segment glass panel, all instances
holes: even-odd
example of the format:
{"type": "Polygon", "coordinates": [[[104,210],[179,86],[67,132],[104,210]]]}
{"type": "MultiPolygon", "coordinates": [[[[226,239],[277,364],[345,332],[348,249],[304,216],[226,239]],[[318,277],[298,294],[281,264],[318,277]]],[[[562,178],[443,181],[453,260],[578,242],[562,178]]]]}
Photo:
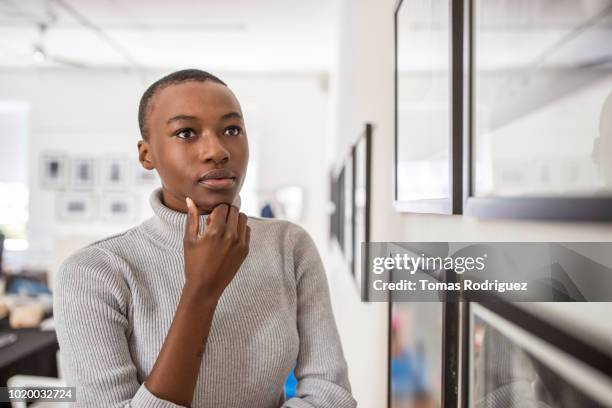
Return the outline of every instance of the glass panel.
{"type": "Polygon", "coordinates": [[[612,0],[519,0],[513,1],[491,0],[476,0],[474,11],[474,168],[474,196],[577,196],[611,195],[612,185],[612,0]]]}
{"type": "Polygon", "coordinates": [[[442,352],[443,327],[442,323],[443,303],[392,303],[391,330],[391,408],[436,408],[441,406],[442,352]]]}
{"type": "Polygon", "coordinates": [[[601,403],[586,394],[535,355],[518,345],[500,331],[482,319],[475,316],[472,331],[472,373],[474,394],[472,406],[476,408],[546,408],[605,407],[601,403]]]}
{"type": "Polygon", "coordinates": [[[397,201],[449,198],[449,154],[450,150],[449,105],[450,86],[449,2],[440,0],[404,0],[397,15],[397,96],[398,100],[397,147],[397,201]]]}

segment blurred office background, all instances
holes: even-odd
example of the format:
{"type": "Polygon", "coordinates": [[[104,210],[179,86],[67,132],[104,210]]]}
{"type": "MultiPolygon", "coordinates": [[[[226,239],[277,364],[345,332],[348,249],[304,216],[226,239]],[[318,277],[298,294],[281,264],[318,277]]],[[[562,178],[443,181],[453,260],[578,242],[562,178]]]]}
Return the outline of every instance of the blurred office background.
{"type": "MultiPolygon", "coordinates": [[[[487,220],[457,215],[433,215],[398,212],[393,209],[394,105],[394,0],[211,1],[0,0],[0,230],[5,237],[2,256],[5,315],[11,314],[14,327],[28,326],[28,348],[20,362],[9,360],[3,376],[53,371],[54,354],[50,302],[54,274],[63,259],[87,243],[127,229],[152,215],[147,199],[160,180],[141,169],[137,160],[137,104],[142,93],[151,82],[174,70],[193,67],[210,71],[224,80],[237,95],[245,114],[251,154],[247,179],[241,193],[244,212],[259,217],[264,208],[304,226],[315,240],[326,265],[334,310],[347,361],[354,394],[362,408],[387,407],[389,343],[393,356],[412,354],[410,366],[397,362],[406,382],[397,386],[411,396],[418,390],[435,395],[442,383],[434,365],[440,363],[440,326],[434,309],[407,307],[390,323],[387,303],[362,303],[343,255],[329,240],[329,170],[345,156],[366,122],[374,124],[370,237],[371,241],[610,241],[611,223],[487,220]],[[36,302],[24,294],[37,294],[36,302]]],[[[564,95],[538,101],[540,117],[517,112],[507,128],[487,134],[499,166],[501,177],[483,181],[483,190],[514,194],[549,186],[548,192],[566,193],[551,182],[520,173],[525,163],[508,170],[513,154],[524,156],[531,139],[521,130],[536,121],[548,151],[555,135],[545,124],[560,121],[557,130],[573,126],[571,136],[582,139],[575,164],[580,187],[605,189],[606,181],[581,182],[602,176],[597,163],[608,162],[608,141],[597,142],[600,113],[605,98],[612,90],[612,68],[604,63],[600,78],[576,83],[564,95]]],[[[545,51],[610,5],[608,1],[496,1],[492,2],[502,16],[509,10],[526,19],[524,25],[507,23],[491,29],[505,46],[497,48],[498,55],[483,65],[500,74],[512,64],[528,64],[543,57],[545,51]],[[512,45],[527,44],[525,61],[503,59],[512,45]]],[[[611,351],[610,304],[530,304],[533,312],[598,341],[611,351]]],[[[416,49],[414,60],[401,69],[418,74],[433,67],[418,61],[436,61],[426,49],[416,49]]],[[[608,13],[598,32],[610,42],[597,42],[612,56],[612,27],[608,13]]],[[[576,150],[567,149],[556,155],[530,162],[545,167],[555,158],[558,166],[576,150]]],[[[439,398],[431,397],[397,406],[440,407],[439,398]]],[[[483,96],[492,108],[503,95],[498,92],[483,96]]]]}

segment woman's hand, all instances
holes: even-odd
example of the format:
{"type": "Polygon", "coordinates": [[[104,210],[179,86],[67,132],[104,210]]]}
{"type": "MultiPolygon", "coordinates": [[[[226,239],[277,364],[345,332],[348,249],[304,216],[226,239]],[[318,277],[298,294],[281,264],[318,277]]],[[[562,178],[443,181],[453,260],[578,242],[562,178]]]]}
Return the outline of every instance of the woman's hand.
{"type": "Polygon", "coordinates": [[[184,238],[185,286],[189,286],[202,295],[218,300],[227,286],[234,277],[249,252],[250,228],[247,224],[247,216],[236,207],[223,204],[216,206],[206,219],[206,223],[203,234],[199,235],[199,215],[195,203],[187,196],[188,213],[184,238]]]}

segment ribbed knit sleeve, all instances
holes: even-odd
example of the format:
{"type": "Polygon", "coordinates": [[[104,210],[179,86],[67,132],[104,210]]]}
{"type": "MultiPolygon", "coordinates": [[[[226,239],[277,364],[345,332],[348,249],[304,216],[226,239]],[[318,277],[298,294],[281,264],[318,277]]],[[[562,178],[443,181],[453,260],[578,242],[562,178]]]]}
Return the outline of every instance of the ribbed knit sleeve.
{"type": "Polygon", "coordinates": [[[342,350],[340,340],[332,310],[328,285],[324,267],[317,249],[310,235],[301,227],[294,224],[292,236],[293,246],[293,254],[297,287],[297,320],[300,344],[295,373],[298,383],[296,396],[286,401],[281,407],[288,408],[349,408],[356,407],[356,402],[352,396],[348,379],[347,366],[342,350]]]}
{"type": "Polygon", "coordinates": [[[54,315],[58,339],[61,346],[60,352],[61,360],[68,385],[76,387],[76,400],[75,407],[84,407],[181,408],[181,406],[154,396],[137,378],[137,371],[130,354],[127,340],[130,330],[128,320],[129,305],[131,300],[130,291],[111,255],[101,248],[90,246],[78,251],[63,262],[56,276],[54,296],[54,315]]]}

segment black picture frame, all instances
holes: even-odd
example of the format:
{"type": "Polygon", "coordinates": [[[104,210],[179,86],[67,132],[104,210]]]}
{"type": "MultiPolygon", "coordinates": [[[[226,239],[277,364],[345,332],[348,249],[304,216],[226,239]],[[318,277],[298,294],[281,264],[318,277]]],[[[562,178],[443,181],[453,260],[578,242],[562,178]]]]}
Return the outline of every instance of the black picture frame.
{"type": "Polygon", "coordinates": [[[367,251],[367,245],[362,245],[362,243],[367,244],[370,240],[371,185],[372,139],[373,127],[371,123],[366,123],[364,130],[356,142],[353,148],[353,218],[353,260],[351,268],[362,301],[367,301],[369,284],[368,279],[368,275],[365,270],[362,270],[362,266],[367,258],[367,254],[361,251],[367,251]]]}
{"type": "MultiPolygon", "coordinates": [[[[496,339],[495,343],[512,340],[517,344],[517,336],[522,338],[525,343],[528,339],[539,344],[538,350],[528,350],[531,357],[542,360],[542,355],[550,351],[555,353],[556,359],[563,359],[566,364],[577,366],[576,361],[580,362],[580,366],[587,367],[587,375],[606,379],[608,383],[612,381],[612,354],[576,336],[572,331],[564,329],[538,315],[534,314],[512,302],[505,302],[498,299],[486,302],[471,302],[465,304],[467,318],[466,323],[467,329],[462,337],[465,345],[462,352],[466,368],[462,371],[466,377],[465,382],[464,397],[462,407],[473,406],[475,402],[474,381],[474,372],[477,368],[474,359],[476,353],[473,349],[476,338],[481,335],[476,332],[475,318],[484,319],[494,329],[505,335],[509,340],[496,339]],[[512,337],[508,335],[509,331],[514,333],[512,337]]],[[[584,398],[594,398],[592,393],[576,384],[571,384],[567,377],[576,377],[576,372],[569,373],[566,369],[566,386],[560,387],[562,377],[558,369],[543,361],[536,363],[536,367],[541,371],[538,376],[547,381],[549,386],[553,385],[556,392],[564,388],[565,396],[558,396],[554,398],[565,398],[569,395],[582,403],[575,402],[571,405],[558,405],[561,406],[605,406],[586,402],[584,398]]],[[[583,370],[580,375],[586,375],[583,370]]]]}
{"type": "Polygon", "coordinates": [[[331,199],[334,207],[330,218],[330,234],[332,239],[331,241],[337,245],[341,252],[344,252],[344,210],[345,206],[344,191],[344,186],[345,172],[344,167],[332,169],[331,174],[331,199]]]}
{"type": "Polygon", "coordinates": [[[341,166],[341,169],[338,175],[338,182],[337,182],[339,202],[339,207],[337,223],[337,231],[338,229],[337,239],[341,252],[344,253],[345,237],[344,219],[345,217],[345,181],[346,175],[345,168],[341,166]]]}
{"type": "Polygon", "coordinates": [[[68,183],[70,174],[69,159],[66,154],[59,152],[45,152],[41,154],[39,168],[39,175],[41,186],[46,189],[55,189],[60,190],[65,188],[68,183]]]}
{"type": "MultiPolygon", "coordinates": [[[[457,345],[459,344],[458,317],[459,303],[455,302],[446,302],[441,304],[441,320],[442,324],[440,336],[441,355],[440,370],[440,393],[439,398],[443,407],[454,407],[458,406],[459,396],[459,349],[457,345]]],[[[393,408],[394,404],[393,397],[393,373],[392,369],[393,331],[393,311],[394,305],[411,304],[406,302],[393,302],[391,298],[388,303],[388,353],[387,362],[388,366],[387,371],[388,380],[387,395],[387,404],[388,408],[393,408]]],[[[419,304],[426,304],[431,305],[440,303],[434,302],[419,302],[419,304]]]]}
{"type": "Polygon", "coordinates": [[[474,146],[474,118],[477,113],[474,108],[475,101],[474,94],[474,57],[475,51],[474,0],[464,0],[463,9],[464,18],[463,47],[463,70],[465,74],[463,78],[463,133],[465,133],[463,151],[463,171],[464,175],[463,188],[463,208],[466,215],[482,218],[518,219],[531,220],[556,221],[612,221],[612,196],[608,197],[597,196],[587,197],[564,196],[554,197],[547,196],[503,197],[477,197],[474,193],[474,183],[475,175],[473,150],[474,146]]]}
{"type": "Polygon", "coordinates": [[[403,200],[398,197],[398,186],[401,181],[398,174],[399,158],[399,91],[398,83],[399,79],[398,16],[401,6],[411,0],[397,0],[394,9],[394,166],[394,179],[393,206],[396,211],[403,212],[445,214],[462,214],[464,202],[463,186],[464,156],[463,152],[464,144],[462,135],[463,131],[463,107],[464,65],[463,42],[464,28],[463,7],[464,0],[449,2],[449,57],[450,95],[448,103],[449,113],[449,170],[448,197],[441,199],[425,199],[403,200]]]}
{"type": "Polygon", "coordinates": [[[75,157],[72,157],[70,161],[70,188],[73,190],[93,190],[99,181],[98,166],[98,159],[91,156],[79,156],[75,157]]]}
{"type": "Polygon", "coordinates": [[[101,167],[101,174],[102,184],[105,190],[126,191],[131,187],[130,180],[132,178],[130,172],[131,169],[130,164],[130,160],[124,157],[119,157],[109,156],[100,161],[101,167]]]}
{"type": "Polygon", "coordinates": [[[352,145],[349,149],[348,153],[345,157],[343,164],[343,185],[344,189],[343,199],[344,203],[342,225],[344,232],[342,249],[344,257],[349,269],[349,273],[353,274],[353,266],[355,262],[354,255],[354,235],[355,227],[354,208],[355,210],[354,199],[355,192],[354,185],[355,178],[354,165],[354,146],[352,145]]]}
{"type": "MultiPolygon", "coordinates": [[[[460,405],[466,397],[465,388],[469,387],[465,379],[465,372],[467,368],[465,364],[466,348],[465,339],[466,335],[465,320],[466,313],[465,308],[466,302],[448,301],[441,302],[411,302],[415,303],[441,303],[441,342],[440,383],[441,387],[440,394],[441,407],[459,407],[466,408],[466,405],[460,405]]],[[[392,334],[393,305],[400,303],[412,303],[410,302],[394,302],[393,296],[394,292],[390,292],[388,299],[388,355],[387,362],[388,366],[387,373],[388,378],[387,397],[387,408],[393,408],[392,380],[393,376],[392,367],[392,334]]],[[[448,282],[456,282],[456,274],[447,274],[444,279],[448,282]]],[[[389,281],[394,282],[393,270],[391,270],[389,281]]]]}

